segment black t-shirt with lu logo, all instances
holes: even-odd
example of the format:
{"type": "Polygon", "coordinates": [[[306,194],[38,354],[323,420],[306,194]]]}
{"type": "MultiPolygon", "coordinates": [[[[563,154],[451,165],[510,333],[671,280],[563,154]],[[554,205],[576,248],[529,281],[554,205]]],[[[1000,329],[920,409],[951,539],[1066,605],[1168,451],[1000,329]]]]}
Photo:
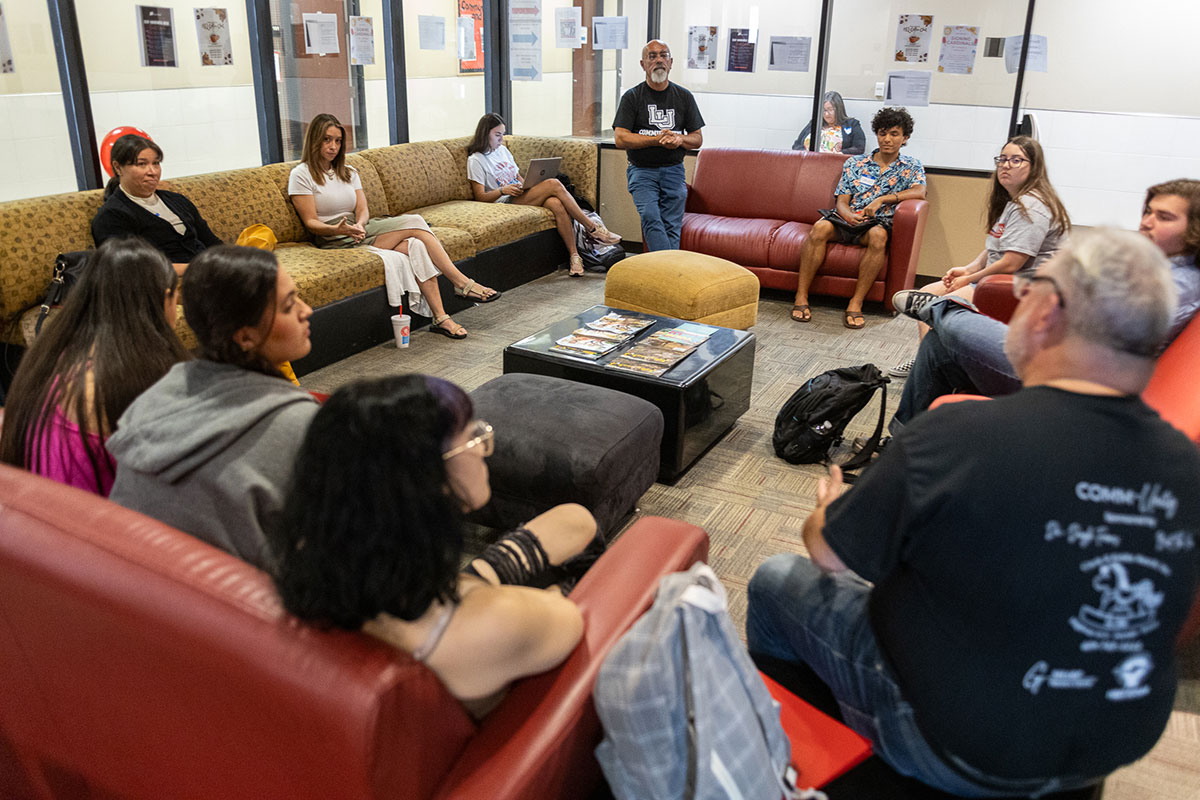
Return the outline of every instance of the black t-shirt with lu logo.
{"type": "MultiPolygon", "coordinates": [[[[613,124],[614,128],[623,128],[637,134],[653,136],[667,130],[685,134],[698,130],[705,125],[692,93],[688,90],[671,82],[664,91],[655,91],[643,82],[623,93],[613,124]]],[[[629,162],[639,167],[664,167],[682,163],[686,151],[683,147],[673,149],[657,146],[627,150],[629,162]]]]}
{"type": "Polygon", "coordinates": [[[1146,753],[1158,739],[1172,710],[1176,681],[1172,643],[1189,610],[1200,570],[1200,450],[1137,398],[1086,395],[1036,386],[989,402],[958,403],[919,415],[852,489],[829,506],[824,536],[844,564],[875,584],[869,604],[871,626],[925,737],[939,752],[952,754],[989,776],[1014,779],[1102,775],[1146,753]]]}

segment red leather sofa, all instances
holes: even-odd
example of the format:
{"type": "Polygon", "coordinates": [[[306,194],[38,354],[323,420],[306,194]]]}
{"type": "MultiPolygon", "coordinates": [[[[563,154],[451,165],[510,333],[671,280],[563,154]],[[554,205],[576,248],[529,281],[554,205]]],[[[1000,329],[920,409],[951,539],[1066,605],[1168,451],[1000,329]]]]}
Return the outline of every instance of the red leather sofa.
{"type": "MultiPolygon", "coordinates": [[[[797,287],[801,248],[821,209],[836,206],[834,193],[846,156],[831,153],[723,148],[705,148],[700,150],[688,194],[681,237],[681,249],[708,254],[738,263],[756,274],[762,287],[794,291],[797,287]]],[[[908,200],[897,206],[887,261],[866,299],[883,302],[890,312],[893,293],[913,286],[919,252],[928,215],[928,201],[908,200]]],[[[863,247],[832,244],[811,288],[812,293],[851,297],[854,291],[863,247]]]]}
{"type": "Polygon", "coordinates": [[[585,639],[560,668],[516,683],[497,711],[476,724],[424,666],[362,633],[317,630],[286,615],[266,574],[195,539],[108,501],[4,465],[0,470],[0,797],[12,798],[322,798],[586,798],[601,775],[592,753],[602,734],[590,699],[595,673],[613,643],[651,603],[659,576],[707,557],[707,536],[697,527],[661,518],[643,518],[628,530],[581,580],[574,594],[586,619],[585,639]]]}

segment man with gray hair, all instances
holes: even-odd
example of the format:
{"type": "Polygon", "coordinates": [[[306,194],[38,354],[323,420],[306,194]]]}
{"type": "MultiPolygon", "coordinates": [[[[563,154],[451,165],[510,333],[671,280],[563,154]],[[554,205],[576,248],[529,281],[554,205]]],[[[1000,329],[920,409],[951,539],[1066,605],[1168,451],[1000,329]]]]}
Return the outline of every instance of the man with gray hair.
{"type": "Polygon", "coordinates": [[[958,796],[1037,795],[1088,786],[1151,749],[1171,714],[1175,691],[1174,640],[1188,612],[1200,571],[1200,451],[1140,400],[1177,302],[1164,254],[1151,241],[1132,233],[1104,229],[1079,234],[1035,275],[1018,284],[1019,303],[1007,331],[1005,350],[1025,388],[990,402],[957,403],[922,414],[899,434],[875,465],[844,496],[838,467],[818,486],[816,506],[802,531],[810,556],[777,555],[760,566],[748,586],[747,644],[753,653],[808,664],[834,692],[847,723],[873,741],[876,753],[898,771],[958,796]]]}

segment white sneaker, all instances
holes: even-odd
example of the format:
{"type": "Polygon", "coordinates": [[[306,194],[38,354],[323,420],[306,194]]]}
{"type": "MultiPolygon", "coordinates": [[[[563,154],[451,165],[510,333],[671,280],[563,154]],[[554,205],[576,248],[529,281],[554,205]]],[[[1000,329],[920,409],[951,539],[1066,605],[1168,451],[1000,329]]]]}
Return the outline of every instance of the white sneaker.
{"type": "Polygon", "coordinates": [[[915,363],[915,357],[896,365],[888,369],[888,374],[894,377],[903,378],[907,377],[910,373],[915,363]]]}
{"type": "Polygon", "coordinates": [[[897,312],[918,320],[922,319],[917,315],[924,307],[936,300],[941,299],[942,295],[936,295],[932,293],[915,290],[904,290],[896,292],[893,296],[893,306],[897,312]]]}

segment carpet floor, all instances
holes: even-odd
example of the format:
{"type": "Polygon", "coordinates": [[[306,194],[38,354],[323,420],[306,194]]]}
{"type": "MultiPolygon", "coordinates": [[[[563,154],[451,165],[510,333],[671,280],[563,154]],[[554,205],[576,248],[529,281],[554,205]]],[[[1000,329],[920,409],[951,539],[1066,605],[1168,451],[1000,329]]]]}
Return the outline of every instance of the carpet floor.
{"type": "MultiPolygon", "coordinates": [[[[832,367],[875,363],[883,370],[912,356],[916,347],[915,321],[887,316],[879,305],[867,307],[865,330],[845,330],[840,314],[845,302],[814,302],[812,323],[800,324],[789,319],[791,299],[781,292],[763,292],[756,328],[757,345],[750,409],[673,487],[655,483],[641,500],[636,516],[655,515],[680,519],[704,528],[711,538],[710,563],[727,588],[731,615],[738,630],[744,629],[746,585],[757,565],[775,553],[807,554],[801,539],[801,525],[814,504],[817,481],[825,472],[819,465],[792,466],[773,456],[770,439],[776,411],[804,380],[832,367]]],[[[453,381],[469,391],[501,374],[504,347],[574,312],[603,302],[604,275],[591,273],[574,280],[561,271],[505,293],[500,301],[463,311],[454,318],[470,332],[468,338],[457,342],[424,330],[412,333],[410,348],[400,350],[392,343],[383,344],[303,377],[305,388],[329,393],[355,379],[411,372],[428,373],[453,381]]],[[[1181,657],[1183,678],[1169,726],[1155,749],[1142,760],[1113,774],[1106,783],[1104,800],[1194,800],[1200,796],[1200,642],[1181,657]]],[[[869,435],[878,416],[878,395],[847,429],[847,438],[869,435]]],[[[888,419],[897,404],[903,381],[895,380],[888,387],[888,419]]]]}

